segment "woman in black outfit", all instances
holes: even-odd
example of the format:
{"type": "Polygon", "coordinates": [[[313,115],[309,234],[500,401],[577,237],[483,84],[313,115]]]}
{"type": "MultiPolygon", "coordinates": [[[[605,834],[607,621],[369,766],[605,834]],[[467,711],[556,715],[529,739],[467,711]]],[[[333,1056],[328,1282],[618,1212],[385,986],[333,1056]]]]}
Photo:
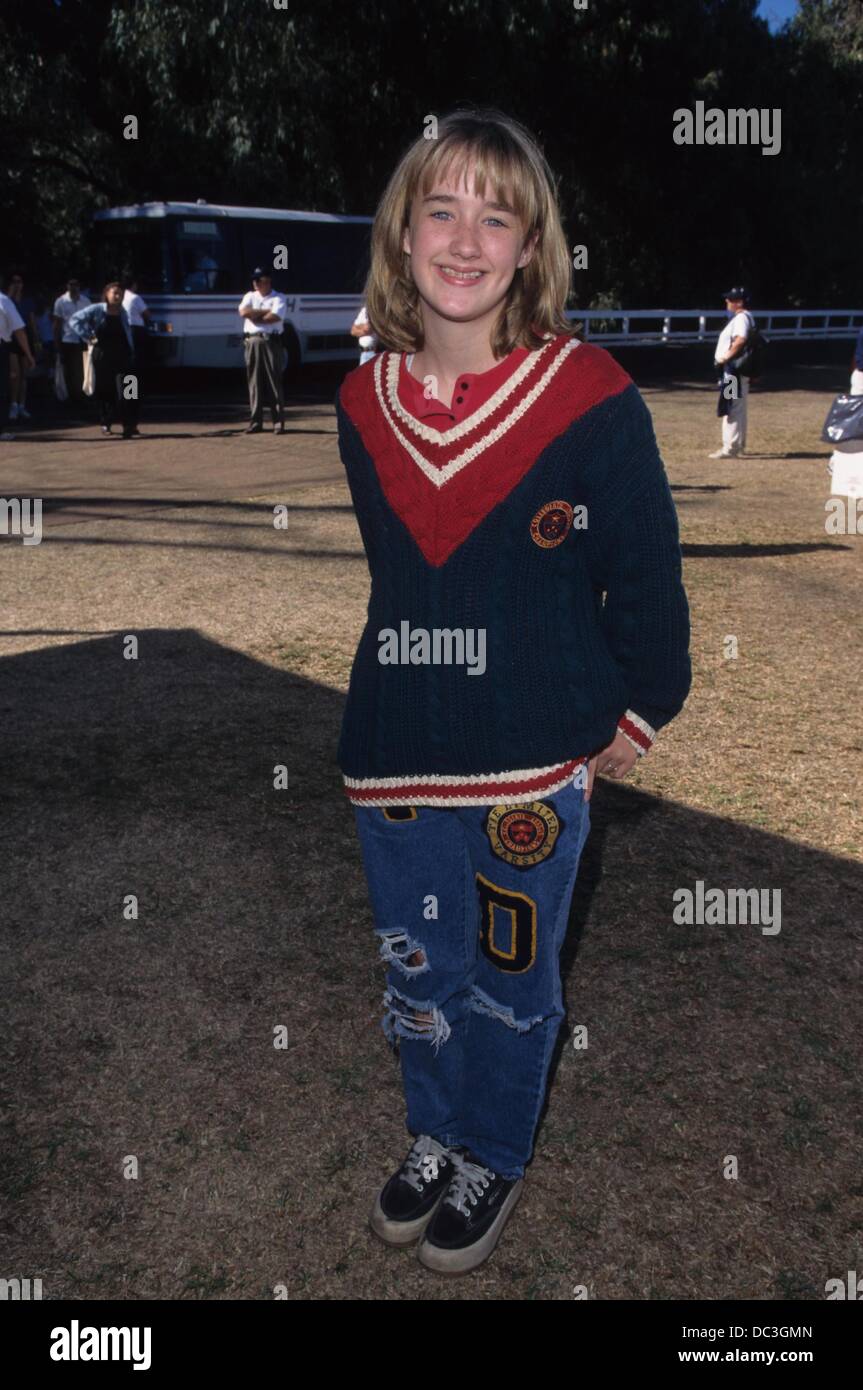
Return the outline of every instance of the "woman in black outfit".
{"type": "Polygon", "coordinates": [[[123,290],[119,282],[110,282],[103,289],[103,302],[84,307],[70,318],[69,326],[83,342],[93,343],[94,396],[99,401],[101,430],[106,434],[110,433],[117,405],[123,428],[123,439],[137,435],[138,404],[133,339],[128,316],[122,305],[123,290]]]}

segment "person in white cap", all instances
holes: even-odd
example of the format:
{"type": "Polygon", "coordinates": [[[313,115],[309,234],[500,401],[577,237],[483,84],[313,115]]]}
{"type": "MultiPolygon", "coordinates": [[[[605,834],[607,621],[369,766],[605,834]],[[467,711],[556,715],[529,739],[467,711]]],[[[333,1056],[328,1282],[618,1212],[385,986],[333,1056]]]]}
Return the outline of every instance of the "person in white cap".
{"type": "Polygon", "coordinates": [[[749,297],[745,287],[734,287],[724,294],[729,320],[718,337],[715,353],[714,366],[723,371],[720,391],[719,412],[722,418],[722,447],[708,456],[713,459],[740,457],[745,451],[747,422],[747,399],[750,385],[748,376],[734,370],[735,359],[743,352],[747,339],[754,329],[754,320],[746,307],[749,297]]]}
{"type": "Polygon", "coordinates": [[[285,434],[283,387],[284,358],[282,344],[282,334],[287,305],[285,298],[272,288],[272,278],[268,272],[258,266],[252,273],[253,289],[245,294],[237,310],[244,321],[244,349],[250,400],[250,422],[245,433],[262,432],[265,395],[268,389],[273,401],[274,433],[285,434]]]}

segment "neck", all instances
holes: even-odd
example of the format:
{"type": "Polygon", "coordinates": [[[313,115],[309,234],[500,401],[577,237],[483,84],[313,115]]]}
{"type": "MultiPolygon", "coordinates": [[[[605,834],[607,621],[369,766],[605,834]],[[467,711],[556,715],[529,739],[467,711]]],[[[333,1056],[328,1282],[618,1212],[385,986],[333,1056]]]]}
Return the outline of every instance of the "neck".
{"type": "Polygon", "coordinates": [[[451,381],[463,373],[481,373],[494,367],[497,362],[490,345],[490,333],[499,313],[496,309],[494,314],[469,324],[454,323],[437,318],[428,323],[428,316],[424,315],[424,347],[416,356],[420,357],[423,375],[433,374],[443,381],[451,381]]]}

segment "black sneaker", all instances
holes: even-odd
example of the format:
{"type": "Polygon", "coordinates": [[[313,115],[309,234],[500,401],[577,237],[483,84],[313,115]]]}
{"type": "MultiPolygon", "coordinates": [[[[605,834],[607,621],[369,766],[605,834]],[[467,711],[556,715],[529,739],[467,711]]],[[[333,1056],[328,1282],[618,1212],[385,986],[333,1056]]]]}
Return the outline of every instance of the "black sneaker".
{"type": "Polygon", "coordinates": [[[415,1141],[401,1167],[389,1178],[376,1199],[369,1217],[370,1228],[386,1243],[398,1246],[411,1244],[421,1235],[446,1191],[461,1160],[461,1150],[447,1148],[429,1135],[419,1135],[415,1141]]]}
{"type": "Polygon", "coordinates": [[[253,434],[263,432],[263,424],[251,423],[246,428],[244,432],[247,434],[253,434]]]}
{"type": "Polygon", "coordinates": [[[473,1159],[465,1150],[447,1191],[426,1229],[417,1251],[419,1261],[428,1268],[444,1274],[464,1274],[482,1264],[492,1253],[523,1188],[524,1178],[505,1178],[473,1159]]]}

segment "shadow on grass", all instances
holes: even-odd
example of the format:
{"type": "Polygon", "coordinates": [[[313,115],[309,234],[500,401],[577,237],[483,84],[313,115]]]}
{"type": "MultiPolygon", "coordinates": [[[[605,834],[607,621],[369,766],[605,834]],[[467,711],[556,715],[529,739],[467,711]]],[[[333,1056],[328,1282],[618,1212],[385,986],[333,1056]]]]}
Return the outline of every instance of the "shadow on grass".
{"type": "MultiPolygon", "coordinates": [[[[383,981],[350,807],[334,759],[343,695],[180,630],[140,632],[138,661],[124,661],[119,636],[0,660],[3,988],[6,1013],[0,1073],[2,1241],[7,1269],[46,1276],[46,1298],[269,1298],[280,1280],[304,1297],[472,1298],[472,1280],[443,1285],[375,1244],[364,1223],[372,1194],[407,1150],[399,1069],[379,1030],[383,981]],[[288,790],[273,790],[274,767],[288,767],[288,790]]],[[[853,862],[626,787],[598,785],[563,958],[570,1023],[588,1025],[589,1049],[575,1052],[564,1029],[521,1219],[482,1276],[484,1297],[566,1296],[576,1271],[603,1270],[601,1297],[823,1297],[823,1279],[857,1265],[860,1124],[858,1047],[861,869],[853,862]],[[699,880],[708,886],[781,889],[782,932],[765,936],[757,926],[675,926],[672,893],[699,880]],[[741,1182],[722,1181],[725,1155],[739,1158],[741,1182]]]]}

